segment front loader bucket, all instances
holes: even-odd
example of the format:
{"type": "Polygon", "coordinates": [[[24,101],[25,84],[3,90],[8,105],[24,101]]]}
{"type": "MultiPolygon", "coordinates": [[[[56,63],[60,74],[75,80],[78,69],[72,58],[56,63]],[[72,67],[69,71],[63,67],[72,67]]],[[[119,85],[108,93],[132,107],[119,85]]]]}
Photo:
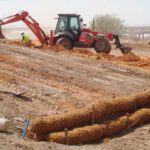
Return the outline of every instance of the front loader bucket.
{"type": "Polygon", "coordinates": [[[2,32],[2,29],[0,25],[0,39],[4,39],[5,37],[2,32]]]}
{"type": "Polygon", "coordinates": [[[119,48],[121,51],[123,55],[130,53],[131,53],[132,49],[131,47],[126,47],[121,44],[119,48]]]}
{"type": "Polygon", "coordinates": [[[132,50],[132,48],[130,47],[125,47],[122,43],[121,45],[120,39],[118,35],[113,35],[114,40],[115,38],[115,44],[117,49],[118,47],[121,51],[123,55],[124,55],[131,52],[132,50]]]}

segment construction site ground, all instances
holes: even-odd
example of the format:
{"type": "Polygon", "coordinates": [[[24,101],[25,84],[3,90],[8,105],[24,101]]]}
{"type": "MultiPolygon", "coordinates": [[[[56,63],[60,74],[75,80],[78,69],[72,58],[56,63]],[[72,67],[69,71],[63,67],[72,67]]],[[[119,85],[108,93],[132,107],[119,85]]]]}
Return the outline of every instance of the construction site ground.
{"type": "Polygon", "coordinates": [[[9,132],[5,133],[0,133],[0,149],[5,150],[49,150],[47,149],[56,150],[114,150],[149,150],[150,146],[150,124],[141,127],[128,129],[113,137],[106,139],[100,139],[100,142],[88,145],[67,146],[54,143],[42,142],[38,142],[28,139],[24,140],[21,136],[22,123],[24,119],[33,116],[51,115],[68,111],[75,109],[82,108],[98,100],[103,99],[107,101],[116,97],[124,96],[150,89],[150,47],[134,47],[133,52],[137,55],[121,56],[121,53],[117,50],[113,50],[111,55],[97,55],[90,52],[78,49],[76,52],[56,51],[54,50],[30,48],[9,44],[0,43],[0,117],[10,119],[13,125],[9,132]]]}

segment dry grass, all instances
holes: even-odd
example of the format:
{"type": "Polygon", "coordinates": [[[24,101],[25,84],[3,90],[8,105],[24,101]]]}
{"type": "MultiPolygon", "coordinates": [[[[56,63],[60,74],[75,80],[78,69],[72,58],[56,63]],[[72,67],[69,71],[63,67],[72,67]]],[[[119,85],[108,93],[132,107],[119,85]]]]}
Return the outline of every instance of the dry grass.
{"type": "Polygon", "coordinates": [[[126,55],[118,57],[118,61],[119,60],[127,62],[129,61],[132,62],[140,61],[142,59],[140,57],[131,52],[132,53],[127,53],[126,55]]]}

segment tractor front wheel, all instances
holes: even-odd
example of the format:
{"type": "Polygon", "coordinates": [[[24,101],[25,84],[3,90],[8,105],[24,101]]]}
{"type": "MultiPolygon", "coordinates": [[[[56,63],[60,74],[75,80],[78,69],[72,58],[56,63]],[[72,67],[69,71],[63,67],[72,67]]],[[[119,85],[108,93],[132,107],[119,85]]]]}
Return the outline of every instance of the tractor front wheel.
{"type": "Polygon", "coordinates": [[[71,40],[69,38],[65,37],[63,37],[59,38],[56,42],[56,45],[60,45],[64,47],[64,48],[68,50],[72,50],[73,48],[73,44],[71,40]]]}
{"type": "Polygon", "coordinates": [[[96,39],[94,43],[94,48],[97,53],[110,53],[111,49],[111,45],[109,41],[105,38],[103,37],[99,37],[101,38],[96,39]]]}

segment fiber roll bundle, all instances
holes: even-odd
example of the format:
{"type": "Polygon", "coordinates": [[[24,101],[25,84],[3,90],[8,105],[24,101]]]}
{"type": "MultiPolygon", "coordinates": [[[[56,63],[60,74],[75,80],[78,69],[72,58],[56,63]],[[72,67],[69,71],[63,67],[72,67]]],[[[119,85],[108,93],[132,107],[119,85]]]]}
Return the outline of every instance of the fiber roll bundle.
{"type": "Polygon", "coordinates": [[[75,129],[70,131],[68,131],[68,141],[66,144],[66,135],[62,132],[55,133],[49,134],[48,138],[47,136],[47,141],[52,141],[57,143],[73,145],[78,144],[86,144],[94,142],[100,141],[100,139],[111,136],[119,132],[124,129],[128,128],[130,126],[141,125],[139,124],[150,122],[150,109],[141,109],[137,111],[130,116],[124,116],[112,121],[107,123],[108,124],[97,124],[80,128],[75,129]]]}
{"type": "Polygon", "coordinates": [[[144,92],[126,97],[121,98],[117,98],[107,102],[108,101],[101,101],[94,104],[94,110],[92,110],[92,106],[91,105],[84,108],[85,109],[80,109],[75,111],[69,112],[62,114],[50,116],[36,117],[31,119],[30,124],[28,131],[28,137],[29,135],[32,139],[33,134],[39,135],[43,135],[47,136],[49,134],[53,132],[62,131],[66,128],[70,129],[81,126],[86,125],[90,125],[92,121],[92,115],[94,111],[94,121],[97,122],[101,121],[103,119],[102,118],[110,116],[115,113],[127,112],[135,110],[144,106],[150,104],[150,91],[146,91],[144,92]]]}

